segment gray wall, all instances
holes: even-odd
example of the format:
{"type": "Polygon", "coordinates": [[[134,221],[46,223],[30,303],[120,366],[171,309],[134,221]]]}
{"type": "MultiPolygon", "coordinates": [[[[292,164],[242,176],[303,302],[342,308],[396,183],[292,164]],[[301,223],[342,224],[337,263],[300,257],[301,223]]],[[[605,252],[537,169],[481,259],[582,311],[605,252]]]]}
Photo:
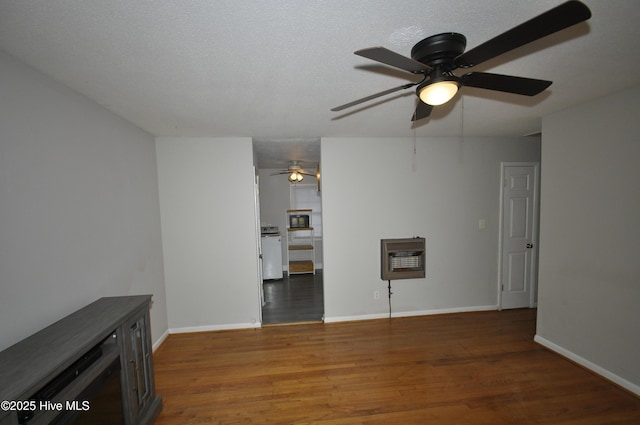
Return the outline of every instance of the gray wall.
{"type": "Polygon", "coordinates": [[[416,140],[415,156],[413,140],[408,138],[323,138],[321,143],[324,240],[325,315],[328,321],[383,317],[388,314],[386,292],[387,282],[380,279],[380,239],[421,236],[426,238],[426,278],[393,281],[392,309],[398,315],[425,314],[436,312],[493,309],[497,307],[497,281],[500,180],[500,162],[540,160],[540,142],[534,138],[489,139],[468,137],[463,140],[456,138],[420,138],[416,140]],[[479,230],[479,219],[487,219],[487,229],[479,230]],[[345,180],[345,170],[358,181],[345,180]],[[373,291],[381,291],[381,299],[375,300],[373,291]]]}
{"type": "MultiPolygon", "coordinates": [[[[412,138],[327,138],[322,140],[323,185],[322,189],[325,316],[328,321],[386,317],[388,309],[385,297],[386,283],[379,279],[379,244],[381,238],[423,236],[427,237],[427,278],[394,282],[393,310],[398,315],[424,314],[432,312],[495,309],[497,305],[498,228],[501,161],[539,161],[541,144],[534,138],[483,139],[418,139],[414,159],[412,138]],[[487,220],[488,228],[480,230],[477,223],[480,218],[487,220]],[[347,168],[357,181],[343,179],[347,168]],[[383,297],[374,301],[374,291],[381,291],[383,297]]],[[[253,157],[250,138],[157,138],[160,197],[168,304],[169,328],[175,332],[250,327],[259,316],[258,282],[253,188],[253,157]]],[[[277,220],[277,213],[267,221],[277,220]]]]}
{"type": "Polygon", "coordinates": [[[556,113],[543,119],[541,217],[538,326],[536,339],[640,394],[640,263],[639,259],[640,235],[640,138],[640,86],[614,95],[556,113]]]}
{"type": "Polygon", "coordinates": [[[241,137],[219,138],[167,138],[157,138],[158,172],[169,327],[171,332],[195,331],[250,327],[259,323],[260,308],[257,245],[259,235],[256,226],[252,138],[241,137]]]}
{"type": "Polygon", "coordinates": [[[167,331],[166,303],[163,272],[155,149],[153,137],[94,103],[0,52],[0,273],[0,349],[7,347],[102,296],[153,294],[154,301],[151,313],[152,336],[155,342],[167,331]]]}

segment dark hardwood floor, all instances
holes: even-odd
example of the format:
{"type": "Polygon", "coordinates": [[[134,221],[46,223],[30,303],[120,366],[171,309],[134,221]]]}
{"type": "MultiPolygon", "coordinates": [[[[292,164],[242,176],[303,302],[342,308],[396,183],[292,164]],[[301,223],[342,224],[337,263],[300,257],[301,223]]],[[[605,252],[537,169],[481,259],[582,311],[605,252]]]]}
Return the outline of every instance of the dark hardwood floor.
{"type": "Polygon", "coordinates": [[[157,393],[163,398],[164,407],[155,425],[236,424],[279,424],[358,425],[362,424],[441,425],[542,425],[640,425],[640,399],[615,385],[534,342],[536,310],[524,309],[399,318],[337,323],[266,327],[254,329],[170,335],[154,354],[157,393]]]}
{"type": "Polygon", "coordinates": [[[283,280],[266,280],[263,285],[266,304],[262,307],[262,325],[270,325],[279,324],[322,321],[324,313],[323,284],[322,270],[318,269],[315,274],[295,274],[290,276],[285,273],[283,280]]]}

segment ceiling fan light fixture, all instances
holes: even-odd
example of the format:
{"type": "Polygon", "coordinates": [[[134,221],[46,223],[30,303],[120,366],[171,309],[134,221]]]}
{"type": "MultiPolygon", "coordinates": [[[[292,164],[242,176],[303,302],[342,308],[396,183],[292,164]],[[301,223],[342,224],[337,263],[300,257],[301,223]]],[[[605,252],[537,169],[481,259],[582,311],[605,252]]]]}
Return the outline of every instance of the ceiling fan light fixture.
{"type": "Polygon", "coordinates": [[[431,80],[420,85],[417,89],[418,95],[421,101],[429,105],[436,106],[441,105],[448,102],[455,96],[459,88],[460,84],[458,80],[454,77],[444,76],[435,81],[431,80]]]}
{"type": "Polygon", "coordinates": [[[301,173],[293,172],[289,175],[289,178],[288,178],[290,182],[299,182],[303,180],[303,176],[301,173]]]}

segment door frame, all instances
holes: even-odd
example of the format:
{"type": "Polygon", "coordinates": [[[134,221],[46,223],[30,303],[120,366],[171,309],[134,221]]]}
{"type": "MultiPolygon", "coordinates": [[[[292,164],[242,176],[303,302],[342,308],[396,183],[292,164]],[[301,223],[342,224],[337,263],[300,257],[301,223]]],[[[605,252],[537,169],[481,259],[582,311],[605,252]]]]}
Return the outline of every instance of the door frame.
{"type": "Polygon", "coordinates": [[[504,251],[503,241],[504,223],[504,194],[506,186],[505,168],[509,167],[524,167],[528,166],[533,167],[534,174],[533,209],[532,238],[534,245],[531,254],[530,289],[529,308],[535,308],[537,304],[538,273],[539,231],[540,207],[540,162],[501,162],[500,165],[499,228],[498,241],[498,270],[497,289],[498,310],[502,310],[502,287],[503,275],[502,271],[504,251]]]}
{"type": "Polygon", "coordinates": [[[260,210],[259,187],[259,176],[257,167],[253,166],[254,176],[254,204],[255,222],[256,244],[256,254],[258,258],[257,276],[258,292],[259,297],[258,304],[258,323],[262,325],[262,308],[265,304],[264,290],[263,285],[263,275],[262,268],[263,264],[262,255],[260,210]]]}

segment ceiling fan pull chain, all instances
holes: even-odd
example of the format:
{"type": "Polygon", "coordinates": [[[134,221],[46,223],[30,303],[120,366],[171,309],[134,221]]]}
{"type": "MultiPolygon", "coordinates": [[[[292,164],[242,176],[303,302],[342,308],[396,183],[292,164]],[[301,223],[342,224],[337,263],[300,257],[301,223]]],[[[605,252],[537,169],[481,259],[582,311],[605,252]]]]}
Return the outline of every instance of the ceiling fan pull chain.
{"type": "Polygon", "coordinates": [[[417,152],[417,151],[416,130],[415,125],[413,128],[413,146],[412,165],[412,170],[414,174],[416,171],[416,164],[417,158],[416,160],[417,152]]]}
{"type": "Polygon", "coordinates": [[[464,96],[461,96],[461,113],[460,128],[461,142],[464,142],[464,96]]]}

